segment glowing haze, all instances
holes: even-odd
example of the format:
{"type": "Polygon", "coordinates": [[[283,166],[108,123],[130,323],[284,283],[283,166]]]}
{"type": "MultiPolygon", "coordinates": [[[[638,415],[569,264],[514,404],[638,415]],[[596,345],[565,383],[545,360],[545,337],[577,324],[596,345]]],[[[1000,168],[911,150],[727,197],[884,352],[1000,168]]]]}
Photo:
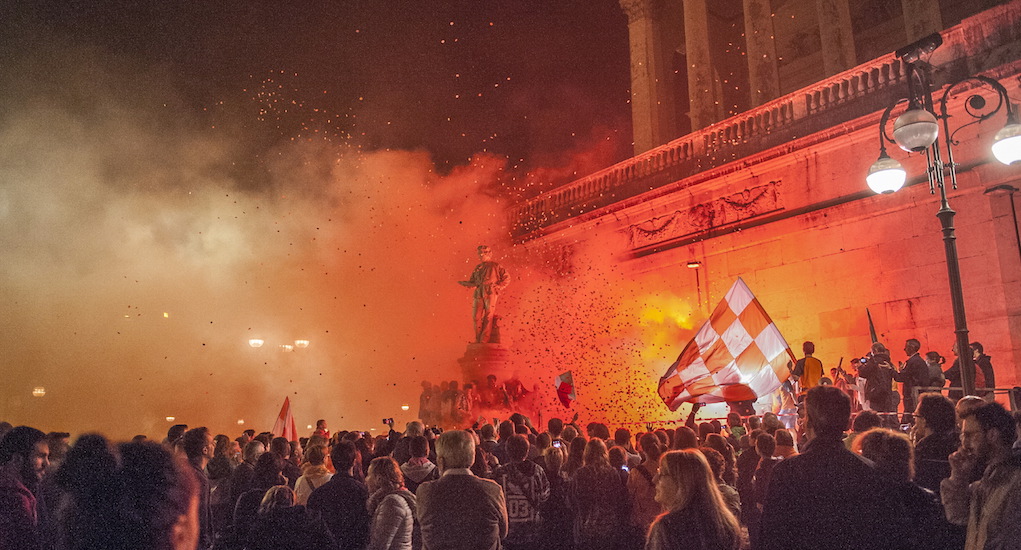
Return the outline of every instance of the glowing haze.
{"type": "Polygon", "coordinates": [[[0,236],[0,297],[5,315],[0,340],[4,368],[0,416],[11,421],[74,431],[97,429],[114,435],[161,434],[170,415],[178,422],[210,425],[221,431],[241,419],[256,429],[267,429],[285,396],[290,396],[300,424],[320,416],[365,427],[371,418],[399,416],[401,404],[416,399],[419,379],[452,376],[470,330],[468,295],[455,283],[475,265],[474,246],[483,241],[504,249],[504,220],[500,205],[485,192],[503,163],[482,156],[442,177],[434,172],[428,154],[417,152],[358,152],[347,145],[326,141],[286,142],[271,149],[261,185],[240,179],[234,166],[246,152],[216,129],[203,128],[183,117],[171,99],[158,110],[147,106],[160,91],[131,84],[99,65],[76,74],[63,72],[23,84],[35,92],[14,98],[0,129],[0,236]],[[286,352],[279,345],[309,339],[309,347],[286,352]],[[261,349],[248,346],[252,337],[266,340],[261,349]],[[35,387],[45,387],[45,397],[32,397],[35,387]]]}
{"type": "Polygon", "coordinates": [[[655,394],[656,382],[701,317],[692,296],[673,295],[676,281],[624,272],[620,265],[623,243],[609,234],[580,245],[568,256],[533,245],[512,247],[508,240],[503,197],[602,165],[615,153],[597,129],[590,144],[545,168],[511,177],[506,158],[480,152],[461,165],[437,170],[426,151],[366,150],[317,107],[292,101],[267,79],[247,91],[251,103],[221,102],[199,115],[174,86],[176,74],[87,49],[56,47],[10,60],[2,76],[6,103],[0,110],[0,303],[4,311],[0,345],[0,420],[77,433],[95,429],[116,437],[161,436],[170,423],[182,422],[232,434],[243,428],[269,429],[285,396],[289,397],[300,429],[324,417],[335,427],[368,429],[387,416],[402,421],[416,417],[420,382],[461,379],[457,360],[471,334],[470,292],[457,284],[476,264],[475,245],[487,242],[513,273],[502,307],[505,340],[514,350],[515,369],[546,413],[617,422],[662,418],[668,413],[655,394]],[[574,370],[580,401],[568,412],[556,403],[552,378],[567,369],[574,370]],[[321,115],[318,121],[290,120],[298,106],[321,115]],[[293,106],[289,113],[274,112],[282,103],[293,106]],[[298,339],[310,345],[284,351],[298,339]]]}

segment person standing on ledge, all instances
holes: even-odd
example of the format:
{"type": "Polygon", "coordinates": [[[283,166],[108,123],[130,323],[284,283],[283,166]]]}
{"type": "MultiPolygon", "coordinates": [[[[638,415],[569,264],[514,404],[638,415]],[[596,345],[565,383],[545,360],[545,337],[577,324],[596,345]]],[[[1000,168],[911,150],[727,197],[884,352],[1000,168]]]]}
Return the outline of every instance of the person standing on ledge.
{"type": "Polygon", "coordinates": [[[819,385],[819,381],[823,376],[824,369],[821,361],[814,357],[815,347],[814,343],[810,341],[805,341],[803,345],[804,358],[798,360],[793,369],[792,373],[795,377],[795,379],[800,381],[802,392],[806,392],[813,387],[819,385]]]}
{"type": "Polygon", "coordinates": [[[459,282],[462,286],[475,288],[473,296],[473,316],[476,343],[490,343],[496,307],[499,295],[509,282],[509,277],[505,268],[492,260],[492,251],[488,245],[479,245],[476,250],[480,258],[480,263],[476,266],[468,280],[459,282]]]}

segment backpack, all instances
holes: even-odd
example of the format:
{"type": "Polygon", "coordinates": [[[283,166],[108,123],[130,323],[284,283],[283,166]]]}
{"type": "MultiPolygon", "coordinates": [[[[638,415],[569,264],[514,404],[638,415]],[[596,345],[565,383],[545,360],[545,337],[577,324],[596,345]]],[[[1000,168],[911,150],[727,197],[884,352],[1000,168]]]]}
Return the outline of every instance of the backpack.
{"type": "Polygon", "coordinates": [[[942,387],[945,385],[946,379],[939,364],[927,364],[929,376],[929,380],[928,385],[934,387],[942,387]]]}

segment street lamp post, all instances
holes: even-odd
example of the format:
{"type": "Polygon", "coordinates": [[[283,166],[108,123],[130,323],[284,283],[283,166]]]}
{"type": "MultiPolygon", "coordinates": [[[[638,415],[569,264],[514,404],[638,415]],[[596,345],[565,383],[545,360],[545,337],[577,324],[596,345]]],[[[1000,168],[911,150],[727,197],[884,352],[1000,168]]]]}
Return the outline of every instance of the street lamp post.
{"type": "Polygon", "coordinates": [[[938,32],[900,50],[896,54],[906,65],[908,81],[908,97],[894,102],[883,113],[880,124],[880,157],[869,170],[867,180],[869,187],[878,193],[892,193],[902,187],[907,174],[901,165],[887,154],[886,143],[895,143],[907,152],[925,152],[930,193],[940,192],[940,207],[936,214],[941,223],[962,385],[966,396],[975,394],[974,362],[970,349],[954,223],[955,212],[949,204],[945,177],[949,174],[951,188],[957,189],[957,166],[953,154],[953,146],[960,144],[953,138],[962,128],[985,121],[1004,109],[1006,113],[1007,123],[994,137],[993,152],[997,159],[1007,165],[1021,162],[1021,126],[1018,122],[1017,107],[1011,104],[1006,89],[997,81],[984,75],[970,76],[952,83],[946,89],[939,103],[939,115],[934,108],[930,76],[931,65],[919,58],[933,51],[943,42],[938,32]],[[950,132],[947,102],[953,91],[968,84],[974,88],[985,86],[997,92],[997,102],[990,107],[983,96],[976,93],[969,96],[965,106],[965,113],[973,119],[950,132]],[[886,132],[886,126],[893,110],[906,100],[909,106],[895,121],[892,139],[886,132]],[[939,138],[939,119],[943,126],[942,147],[939,138]],[[947,161],[941,160],[945,149],[947,161]]]}
{"type": "Polygon", "coordinates": [[[701,287],[700,283],[699,270],[702,265],[700,261],[694,260],[689,260],[686,265],[690,269],[694,270],[696,278],[697,295],[698,301],[699,312],[701,315],[702,307],[701,287]]]}

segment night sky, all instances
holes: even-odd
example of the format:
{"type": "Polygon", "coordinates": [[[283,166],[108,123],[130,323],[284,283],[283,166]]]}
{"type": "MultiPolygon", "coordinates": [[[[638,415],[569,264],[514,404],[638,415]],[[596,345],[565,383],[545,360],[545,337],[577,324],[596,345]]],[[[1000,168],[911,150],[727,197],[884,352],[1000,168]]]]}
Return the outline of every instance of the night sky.
{"type": "Polygon", "coordinates": [[[630,152],[629,74],[626,19],[616,0],[501,1],[497,2],[464,1],[202,2],[125,1],[71,2],[46,0],[38,2],[11,2],[1,15],[6,46],[0,49],[5,60],[22,60],[17,75],[47,70],[49,63],[38,60],[63,47],[138,81],[153,80],[199,123],[220,127],[258,156],[277,140],[320,138],[341,139],[364,149],[425,149],[442,171],[464,163],[475,153],[490,152],[509,159],[507,186],[522,191],[526,170],[560,168],[581,161],[570,171],[599,168],[628,157],[630,152]]]}

